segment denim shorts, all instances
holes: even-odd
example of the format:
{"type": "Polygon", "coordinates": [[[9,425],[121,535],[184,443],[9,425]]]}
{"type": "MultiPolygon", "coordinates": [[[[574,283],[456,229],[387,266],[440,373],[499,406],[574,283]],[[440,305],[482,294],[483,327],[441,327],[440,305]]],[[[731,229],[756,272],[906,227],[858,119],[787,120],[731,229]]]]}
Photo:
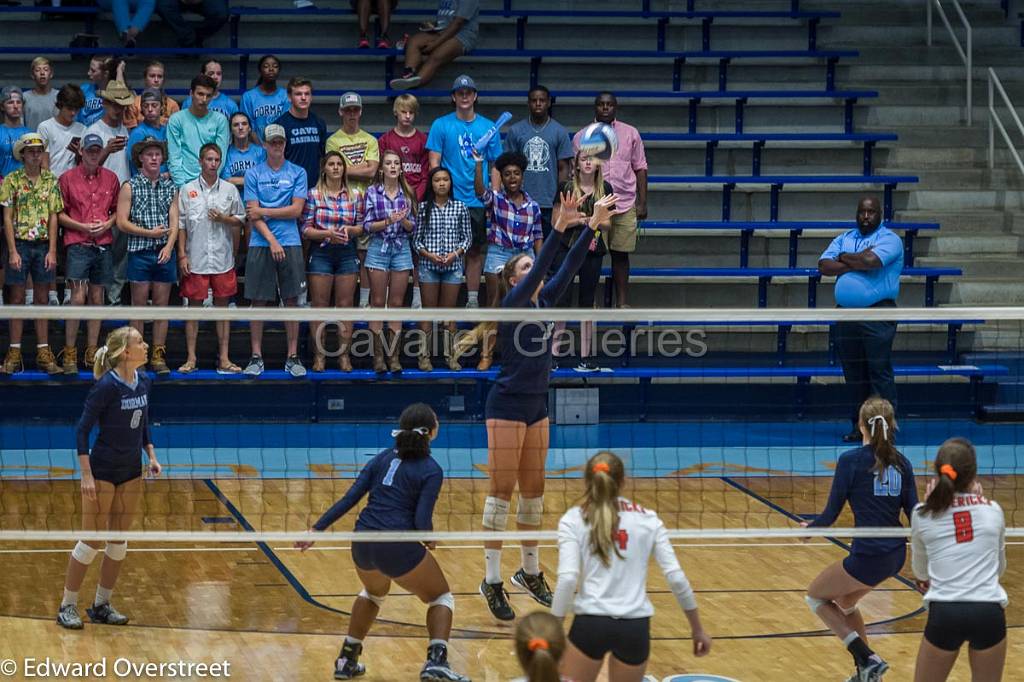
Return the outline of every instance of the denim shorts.
{"type": "Polygon", "coordinates": [[[497,244],[492,243],[488,245],[484,268],[484,272],[492,274],[500,272],[504,265],[515,256],[522,253],[533,256],[534,252],[532,248],[521,250],[507,247],[497,244]]]}
{"type": "Polygon", "coordinates": [[[49,248],[49,241],[38,241],[16,240],[16,250],[22,261],[21,270],[15,270],[9,266],[9,260],[6,264],[6,284],[17,286],[25,286],[28,276],[32,277],[33,285],[53,283],[55,276],[55,270],[47,270],[45,264],[45,258],[49,248]]]}
{"type": "Polygon", "coordinates": [[[81,243],[68,245],[65,266],[67,282],[87,282],[92,285],[103,286],[108,286],[112,284],[114,278],[113,263],[113,255],[109,245],[103,246],[81,243]]]}
{"type": "Polygon", "coordinates": [[[335,276],[355,274],[359,271],[359,265],[355,244],[320,246],[314,243],[310,246],[310,253],[307,268],[307,275],[326,275],[335,276]]]}
{"type": "Polygon", "coordinates": [[[158,263],[159,250],[150,250],[130,252],[127,255],[127,262],[125,274],[125,279],[130,282],[177,283],[177,271],[174,251],[167,263],[162,264],[158,263]]]}
{"type": "Polygon", "coordinates": [[[421,259],[418,269],[419,278],[421,283],[436,284],[461,284],[464,274],[464,270],[462,266],[446,271],[436,269],[433,265],[427,263],[425,259],[421,259]]]}
{"type": "Polygon", "coordinates": [[[369,243],[365,260],[365,267],[368,269],[388,271],[396,271],[411,270],[413,266],[411,252],[409,247],[408,240],[404,240],[399,248],[392,246],[390,251],[386,253],[381,252],[385,241],[379,238],[373,238],[369,243]]]}

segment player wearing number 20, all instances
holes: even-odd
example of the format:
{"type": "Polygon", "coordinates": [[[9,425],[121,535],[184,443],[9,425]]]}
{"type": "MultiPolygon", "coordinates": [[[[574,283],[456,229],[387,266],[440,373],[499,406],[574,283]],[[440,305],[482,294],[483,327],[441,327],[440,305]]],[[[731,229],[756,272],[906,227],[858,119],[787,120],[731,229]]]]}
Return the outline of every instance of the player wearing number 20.
{"type": "Polygon", "coordinates": [[[915,682],[933,682],[946,680],[964,642],[968,641],[972,679],[979,682],[1001,680],[1006,654],[1006,626],[1004,610],[1008,602],[1007,594],[998,581],[1006,569],[1004,513],[998,504],[983,497],[976,481],[977,465],[975,450],[970,441],[953,437],[940,447],[934,465],[938,477],[930,484],[926,501],[915,508],[912,517],[912,567],[921,587],[927,589],[924,599],[929,614],[916,663],[915,682]]]}

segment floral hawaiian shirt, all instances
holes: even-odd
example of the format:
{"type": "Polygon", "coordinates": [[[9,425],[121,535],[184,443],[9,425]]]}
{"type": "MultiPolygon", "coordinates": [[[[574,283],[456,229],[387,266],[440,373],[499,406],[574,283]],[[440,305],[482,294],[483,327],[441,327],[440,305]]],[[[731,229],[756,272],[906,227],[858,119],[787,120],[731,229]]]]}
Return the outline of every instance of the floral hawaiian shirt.
{"type": "Polygon", "coordinates": [[[39,178],[34,183],[30,182],[23,168],[15,171],[6,176],[0,186],[0,205],[14,208],[13,224],[16,240],[44,241],[49,238],[49,219],[51,215],[61,212],[64,208],[57,177],[48,170],[41,170],[39,178]]]}

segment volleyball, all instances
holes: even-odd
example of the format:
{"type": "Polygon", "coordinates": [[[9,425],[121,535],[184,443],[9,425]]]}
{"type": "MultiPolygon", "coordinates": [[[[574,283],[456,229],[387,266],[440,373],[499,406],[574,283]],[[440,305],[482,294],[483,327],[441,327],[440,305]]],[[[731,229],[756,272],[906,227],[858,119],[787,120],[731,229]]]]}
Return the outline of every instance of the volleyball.
{"type": "Polygon", "coordinates": [[[605,123],[596,122],[589,125],[583,130],[579,146],[581,153],[603,160],[608,160],[615,154],[618,144],[617,136],[613,127],[605,123]]]}

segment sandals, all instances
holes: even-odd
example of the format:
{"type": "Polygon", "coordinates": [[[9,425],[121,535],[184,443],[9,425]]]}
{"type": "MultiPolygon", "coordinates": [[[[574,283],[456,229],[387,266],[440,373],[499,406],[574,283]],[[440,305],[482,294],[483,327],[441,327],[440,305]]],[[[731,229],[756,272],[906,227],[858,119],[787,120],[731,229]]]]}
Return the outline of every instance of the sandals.
{"type": "Polygon", "coordinates": [[[177,372],[184,374],[189,374],[196,371],[197,367],[195,361],[188,360],[182,365],[178,368],[177,372]]]}
{"type": "Polygon", "coordinates": [[[216,370],[218,374],[225,375],[229,375],[241,373],[242,369],[237,365],[233,363],[229,363],[228,365],[224,366],[218,366],[216,370]]]}

